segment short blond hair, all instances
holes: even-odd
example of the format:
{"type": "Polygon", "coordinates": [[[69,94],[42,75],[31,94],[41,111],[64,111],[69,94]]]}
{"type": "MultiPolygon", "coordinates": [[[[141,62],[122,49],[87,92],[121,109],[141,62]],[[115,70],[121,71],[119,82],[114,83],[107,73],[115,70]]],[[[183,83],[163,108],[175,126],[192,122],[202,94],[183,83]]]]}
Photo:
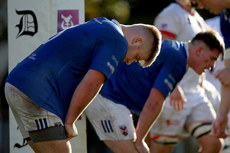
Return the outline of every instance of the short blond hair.
{"type": "Polygon", "coordinates": [[[151,52],[149,57],[145,60],[140,61],[140,65],[143,67],[147,67],[151,65],[154,62],[156,58],[159,54],[161,46],[162,38],[162,36],[160,32],[156,27],[152,25],[145,24],[143,25],[146,30],[145,30],[144,34],[149,34],[153,41],[151,42],[152,44],[151,52]]]}

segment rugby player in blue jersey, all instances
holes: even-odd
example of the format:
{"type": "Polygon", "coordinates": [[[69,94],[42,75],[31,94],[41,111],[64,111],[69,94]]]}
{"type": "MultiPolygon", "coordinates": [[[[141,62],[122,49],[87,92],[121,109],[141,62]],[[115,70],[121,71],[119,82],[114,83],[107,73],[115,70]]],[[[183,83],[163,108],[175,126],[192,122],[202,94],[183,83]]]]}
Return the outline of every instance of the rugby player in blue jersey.
{"type": "Polygon", "coordinates": [[[140,64],[145,67],[151,64],[159,53],[159,49],[161,44],[161,35],[157,28],[151,25],[143,24],[123,25],[114,20],[111,21],[103,17],[93,19],[81,25],[75,26],[57,34],[42,44],[33,52],[21,62],[11,71],[6,80],[5,91],[6,97],[9,105],[19,126],[21,133],[35,152],[50,153],[67,153],[71,152],[71,147],[69,139],[77,135],[77,130],[74,123],[101,88],[103,84],[115,70],[118,64],[122,61],[130,64],[135,61],[141,61],[140,64]]]}
{"type": "Polygon", "coordinates": [[[215,62],[221,53],[224,57],[224,43],[219,34],[215,31],[207,31],[198,33],[190,42],[180,42],[173,40],[165,40],[162,44],[160,53],[154,63],[150,66],[146,68],[142,68],[137,61],[127,66],[125,63],[121,63],[107,82],[103,86],[100,92],[86,110],[85,113],[95,130],[100,139],[115,153],[145,153],[149,152],[148,148],[145,142],[145,138],[152,125],[159,115],[162,109],[164,100],[171,93],[187,71],[188,67],[191,67],[196,73],[201,74],[205,69],[209,69],[213,67],[215,62]],[[140,114],[136,130],[133,123],[132,114],[140,114]]]}
{"type": "Polygon", "coordinates": [[[220,29],[224,39],[226,50],[226,55],[224,60],[225,64],[225,68],[221,69],[223,70],[218,70],[214,75],[219,79],[222,85],[221,88],[221,100],[218,111],[216,120],[213,123],[213,134],[219,137],[223,138],[227,136],[226,131],[227,122],[230,122],[230,120],[228,119],[230,115],[229,110],[230,112],[230,95],[229,97],[230,89],[230,0],[193,0],[198,2],[199,6],[204,7],[202,8],[207,9],[212,13],[218,15],[220,14],[220,29]]]}

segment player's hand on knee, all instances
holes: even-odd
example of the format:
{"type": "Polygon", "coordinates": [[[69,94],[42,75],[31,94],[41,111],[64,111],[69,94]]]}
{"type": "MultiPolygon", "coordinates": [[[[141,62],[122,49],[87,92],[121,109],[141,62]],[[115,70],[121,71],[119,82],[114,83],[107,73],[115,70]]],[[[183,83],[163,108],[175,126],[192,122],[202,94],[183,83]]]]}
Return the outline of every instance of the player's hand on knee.
{"type": "Polygon", "coordinates": [[[149,148],[145,142],[146,141],[137,142],[136,140],[135,145],[136,149],[138,152],[139,153],[150,153],[149,148]]]}
{"type": "Polygon", "coordinates": [[[228,122],[227,118],[219,118],[221,117],[217,118],[217,119],[213,121],[212,126],[212,134],[217,137],[221,138],[225,138],[229,135],[226,134],[226,130],[227,122],[228,122]]]}
{"type": "Polygon", "coordinates": [[[68,140],[72,139],[72,138],[77,136],[78,135],[78,131],[74,123],[72,124],[65,124],[65,128],[67,133],[67,138],[68,140]]]}

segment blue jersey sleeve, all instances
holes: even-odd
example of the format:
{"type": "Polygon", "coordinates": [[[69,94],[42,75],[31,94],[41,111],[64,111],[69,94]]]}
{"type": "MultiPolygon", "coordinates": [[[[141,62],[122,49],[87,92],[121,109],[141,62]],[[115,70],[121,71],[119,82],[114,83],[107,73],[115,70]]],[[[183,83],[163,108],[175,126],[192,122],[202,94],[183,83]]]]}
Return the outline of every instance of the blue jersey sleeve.
{"type": "Polygon", "coordinates": [[[185,73],[185,68],[180,66],[181,64],[177,62],[175,62],[171,61],[173,62],[168,62],[163,65],[153,85],[153,88],[155,88],[159,90],[164,96],[166,98],[175,88],[177,84],[182,78],[185,73]]]}
{"type": "Polygon", "coordinates": [[[110,40],[105,40],[98,45],[97,46],[95,49],[95,50],[90,67],[90,69],[94,69],[102,72],[106,76],[107,80],[114,71],[118,65],[122,60],[125,56],[127,52],[127,43],[125,40],[113,39],[108,39],[110,40]]]}

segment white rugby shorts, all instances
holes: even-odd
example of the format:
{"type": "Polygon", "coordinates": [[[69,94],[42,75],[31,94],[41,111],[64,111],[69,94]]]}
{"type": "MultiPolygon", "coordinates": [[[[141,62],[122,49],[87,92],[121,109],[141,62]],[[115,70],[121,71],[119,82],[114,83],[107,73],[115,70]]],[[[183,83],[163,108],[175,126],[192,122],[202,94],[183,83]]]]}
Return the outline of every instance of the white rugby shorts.
{"type": "Polygon", "coordinates": [[[136,138],[135,128],[134,125],[132,115],[130,111],[126,106],[112,102],[112,101],[98,94],[92,102],[87,108],[85,111],[85,114],[90,122],[94,128],[100,140],[111,140],[115,141],[126,140],[135,140],[136,138]]]}
{"type": "Polygon", "coordinates": [[[186,107],[182,110],[181,111],[177,111],[172,107],[164,107],[158,119],[154,124],[151,129],[150,135],[153,137],[160,134],[160,135],[177,136],[183,136],[185,131],[183,126],[193,123],[202,123],[208,121],[213,121],[216,116],[216,114],[212,105],[210,102],[203,102],[193,107],[186,107]]]}
{"type": "Polygon", "coordinates": [[[5,87],[5,93],[7,101],[10,107],[18,125],[22,135],[24,139],[30,139],[34,142],[48,141],[53,140],[59,140],[66,139],[67,137],[65,129],[62,120],[56,115],[40,107],[35,103],[28,97],[15,87],[12,85],[6,82],[5,87]]]}

